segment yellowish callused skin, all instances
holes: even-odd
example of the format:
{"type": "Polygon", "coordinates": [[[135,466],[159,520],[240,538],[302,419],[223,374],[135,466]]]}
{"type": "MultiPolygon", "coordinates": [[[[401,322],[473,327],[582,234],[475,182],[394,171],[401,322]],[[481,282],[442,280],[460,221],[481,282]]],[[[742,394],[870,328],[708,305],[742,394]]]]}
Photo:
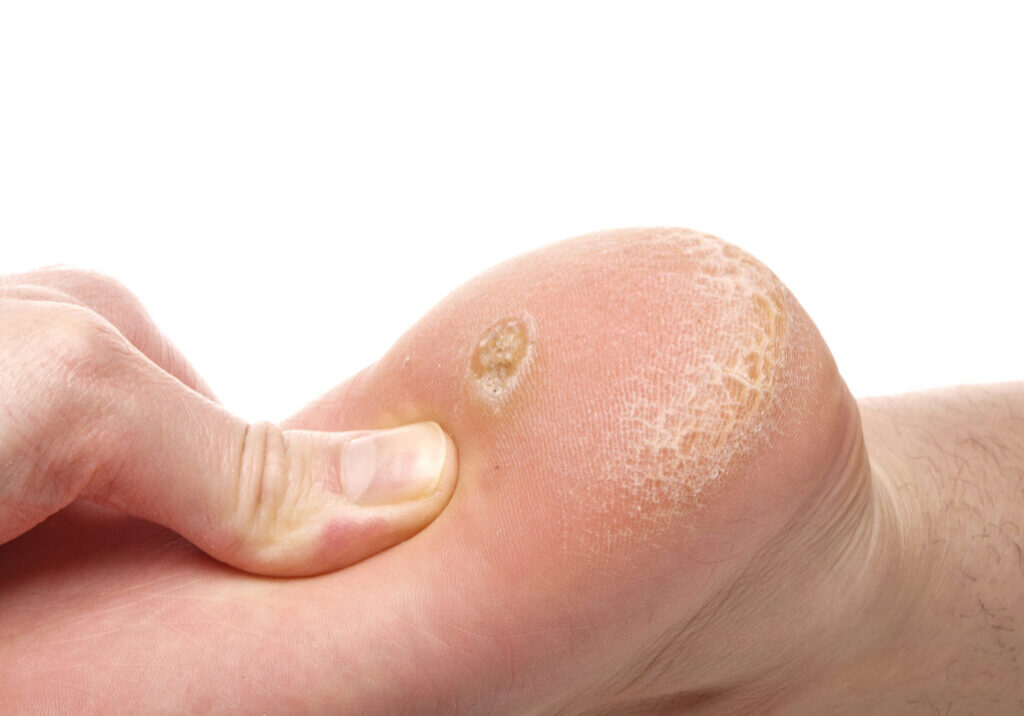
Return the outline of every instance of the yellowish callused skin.
{"type": "Polygon", "coordinates": [[[500,319],[486,330],[472,353],[470,370],[476,394],[490,405],[496,411],[515,389],[520,377],[528,368],[532,354],[533,337],[531,328],[532,320],[527,316],[500,319]]]}
{"type": "Polygon", "coordinates": [[[689,325],[689,334],[659,345],[657,354],[642,362],[623,394],[619,423],[622,434],[630,436],[623,468],[610,477],[628,480],[644,498],[634,504],[638,514],[646,510],[648,502],[691,503],[734,462],[770,438],[771,414],[779,399],[779,379],[786,362],[790,330],[789,293],[773,273],[743,251],[716,238],[690,232],[673,232],[657,237],[658,250],[676,255],[660,265],[680,265],[680,273],[664,273],[661,280],[675,285],[666,290],[702,314],[689,325]]]}
{"type": "Polygon", "coordinates": [[[641,398],[627,405],[621,418],[624,430],[638,435],[635,459],[640,465],[657,465],[657,472],[644,476],[651,480],[676,479],[680,474],[692,477],[686,483],[697,493],[705,483],[716,479],[730,461],[745,452],[757,439],[777,393],[775,389],[783,364],[789,323],[782,284],[769,270],[743,251],[712,237],[700,235],[676,238],[664,237],[665,246],[679,252],[694,266],[692,275],[677,278],[688,282],[685,290],[697,294],[698,304],[711,308],[705,325],[709,335],[690,339],[690,344],[704,344],[703,350],[691,350],[650,362],[662,375],[641,374],[637,382],[671,386],[671,395],[659,394],[659,401],[645,400],[644,391],[636,391],[641,398]]]}

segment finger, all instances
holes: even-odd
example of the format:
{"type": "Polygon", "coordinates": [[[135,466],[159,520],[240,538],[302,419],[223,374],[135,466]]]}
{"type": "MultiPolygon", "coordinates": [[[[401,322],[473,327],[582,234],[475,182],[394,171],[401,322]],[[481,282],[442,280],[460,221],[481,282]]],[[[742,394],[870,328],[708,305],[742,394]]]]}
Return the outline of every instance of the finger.
{"type": "Polygon", "coordinates": [[[107,320],[147,357],[187,386],[212,400],[217,400],[213,392],[183,355],[159,329],[137,296],[124,285],[112,277],[97,272],[60,266],[53,266],[7,277],[3,280],[9,287],[5,292],[9,297],[32,298],[70,302],[89,308],[107,320]]]}
{"type": "Polygon", "coordinates": [[[39,508],[40,494],[48,499],[51,513],[78,496],[164,525],[182,534],[213,557],[248,571],[283,576],[314,574],[346,566],[411,536],[432,520],[448,502],[457,473],[455,447],[438,424],[422,423],[391,430],[338,433],[282,429],[269,423],[248,424],[177,381],[155,365],[101,318],[90,314],[55,320],[46,332],[62,336],[49,390],[58,390],[66,425],[44,457],[33,461],[49,467],[21,481],[22,503],[39,508]]]}

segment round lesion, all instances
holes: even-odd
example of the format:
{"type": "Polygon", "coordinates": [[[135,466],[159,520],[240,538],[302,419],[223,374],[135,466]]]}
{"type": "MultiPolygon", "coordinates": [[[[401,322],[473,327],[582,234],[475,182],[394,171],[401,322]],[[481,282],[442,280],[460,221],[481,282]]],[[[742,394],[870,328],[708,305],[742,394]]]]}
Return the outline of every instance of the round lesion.
{"type": "Polygon", "coordinates": [[[503,318],[489,326],[475,348],[471,357],[470,368],[475,382],[480,390],[486,397],[501,398],[513,388],[529,352],[530,336],[526,321],[519,318],[503,318]]]}

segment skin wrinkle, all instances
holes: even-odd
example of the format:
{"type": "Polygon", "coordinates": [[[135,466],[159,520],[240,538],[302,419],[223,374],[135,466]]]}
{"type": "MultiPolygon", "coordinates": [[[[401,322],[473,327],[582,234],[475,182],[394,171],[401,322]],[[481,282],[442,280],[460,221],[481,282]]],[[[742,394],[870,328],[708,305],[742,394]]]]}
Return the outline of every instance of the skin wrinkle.
{"type": "Polygon", "coordinates": [[[899,515],[895,561],[880,561],[893,573],[912,578],[887,580],[883,597],[895,610],[887,622],[874,618],[871,624],[894,637],[839,671],[807,681],[808,696],[795,696],[793,712],[845,714],[910,712],[1017,713],[1021,678],[1015,654],[1020,647],[1012,605],[1019,604],[1022,585],[1015,514],[1017,501],[1006,497],[1007,490],[1019,491],[1019,485],[993,455],[991,436],[1003,441],[1009,433],[1001,429],[998,406],[985,400],[987,394],[1007,391],[1002,385],[996,392],[992,387],[953,388],[895,397],[860,400],[876,496],[888,498],[887,508],[899,515]]]}
{"type": "MultiPolygon", "coordinates": [[[[646,550],[697,522],[684,517],[715,501],[708,489],[728,475],[744,479],[736,464],[771,445],[780,413],[789,411],[790,394],[828,367],[828,355],[805,366],[793,345],[809,334],[795,300],[771,271],[743,252],[714,237],[687,231],[670,230],[643,234],[643,252],[635,252],[630,234],[609,236],[607,253],[617,253],[616,262],[630,261],[630,276],[642,277],[623,292],[627,312],[646,310],[646,317],[625,325],[621,349],[640,346],[624,373],[610,375],[617,386],[602,410],[609,410],[612,441],[604,447],[611,458],[595,468],[592,482],[583,482],[569,490],[569,503],[585,504],[589,519],[573,520],[573,532],[563,536],[567,558],[593,565],[642,543],[646,550]]],[[[616,677],[609,693],[620,692],[630,683],[649,684],[656,693],[658,677],[681,665],[676,650],[687,652],[687,630],[678,624],[668,629],[657,649],[644,648],[616,677]]],[[[688,615],[678,615],[686,623],[709,618],[720,598],[688,615]]],[[[710,571],[701,581],[711,584],[732,566],[725,564],[710,571]]],[[[797,406],[800,415],[819,410],[820,406],[797,406]]],[[[601,345],[599,350],[613,350],[617,347],[601,345]]]]}

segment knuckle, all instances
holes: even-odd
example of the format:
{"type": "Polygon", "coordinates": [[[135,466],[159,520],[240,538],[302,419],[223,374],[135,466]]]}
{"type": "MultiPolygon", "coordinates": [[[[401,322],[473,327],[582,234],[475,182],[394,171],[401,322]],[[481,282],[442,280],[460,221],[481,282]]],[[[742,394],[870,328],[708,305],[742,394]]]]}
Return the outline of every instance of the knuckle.
{"type": "Polygon", "coordinates": [[[211,393],[192,367],[157,328],[141,300],[121,282],[111,276],[93,271],[60,267],[54,267],[12,277],[10,286],[0,285],[0,299],[7,298],[72,304],[93,312],[108,323],[103,328],[116,330],[128,342],[166,371],[177,377],[186,385],[210,397],[211,393]]]}
{"type": "Polygon", "coordinates": [[[33,493],[49,495],[48,504],[61,504],[65,497],[72,497],[109,468],[121,445],[115,422],[110,420],[112,399],[95,390],[96,366],[108,363],[111,339],[101,319],[82,307],[59,303],[24,302],[8,314],[5,328],[17,351],[4,351],[11,364],[7,377],[12,390],[7,415],[10,420],[0,422],[0,459],[6,454],[15,456],[22,485],[32,485],[33,493]]]}
{"type": "Polygon", "coordinates": [[[109,275],[95,270],[77,268],[61,265],[57,265],[40,269],[23,275],[23,279],[31,283],[48,286],[73,294],[106,295],[110,296],[133,295],[120,281],[109,275]]]}
{"type": "Polygon", "coordinates": [[[60,292],[67,296],[69,301],[79,303],[92,309],[106,317],[117,327],[136,325],[149,318],[140,299],[126,286],[116,278],[97,271],[59,266],[41,269],[23,276],[21,282],[60,292]]]}
{"type": "Polygon", "coordinates": [[[125,356],[124,339],[112,325],[96,313],[84,307],[72,304],[50,304],[37,309],[39,321],[38,336],[39,346],[51,368],[59,375],[63,375],[70,387],[83,387],[108,376],[120,368],[121,359],[125,356]]]}
{"type": "Polygon", "coordinates": [[[102,312],[110,318],[115,325],[127,325],[147,319],[148,315],[141,301],[136,294],[120,281],[111,276],[96,272],[81,272],[81,282],[77,295],[84,301],[91,305],[102,308],[102,312]]]}
{"type": "Polygon", "coordinates": [[[239,530],[239,537],[253,547],[263,547],[277,542],[300,524],[309,491],[309,480],[301,454],[293,450],[284,431],[273,423],[261,421],[247,425],[244,432],[237,471],[233,481],[234,520],[239,530]]]}
{"type": "Polygon", "coordinates": [[[37,315],[37,365],[41,371],[41,399],[37,403],[47,407],[39,411],[51,435],[63,435],[58,442],[64,455],[71,455],[78,466],[75,473],[87,473],[91,476],[122,450],[124,433],[128,430],[126,422],[113,419],[121,412],[118,407],[126,403],[125,391],[131,389],[131,381],[117,380],[127,372],[124,338],[101,317],[86,308],[70,304],[50,304],[33,308],[37,315]]]}
{"type": "Polygon", "coordinates": [[[65,292],[52,287],[30,282],[17,282],[15,283],[0,283],[0,299],[30,301],[41,301],[71,303],[76,303],[75,299],[65,292]]]}

